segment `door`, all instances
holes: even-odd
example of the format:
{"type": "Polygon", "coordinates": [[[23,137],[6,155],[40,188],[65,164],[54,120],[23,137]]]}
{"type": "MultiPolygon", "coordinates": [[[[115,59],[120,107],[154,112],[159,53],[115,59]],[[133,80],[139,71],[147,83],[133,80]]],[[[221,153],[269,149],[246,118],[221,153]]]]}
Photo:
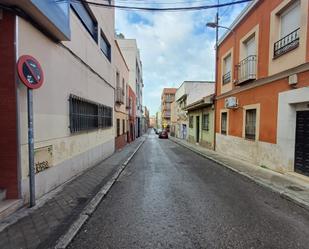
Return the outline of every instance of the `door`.
{"type": "Polygon", "coordinates": [[[303,174],[309,176],[309,111],[298,111],[296,117],[296,131],[295,152],[295,171],[301,174],[303,174]]]}
{"type": "Polygon", "coordinates": [[[196,116],[196,142],[199,143],[200,137],[200,117],[198,116],[196,116]]]}

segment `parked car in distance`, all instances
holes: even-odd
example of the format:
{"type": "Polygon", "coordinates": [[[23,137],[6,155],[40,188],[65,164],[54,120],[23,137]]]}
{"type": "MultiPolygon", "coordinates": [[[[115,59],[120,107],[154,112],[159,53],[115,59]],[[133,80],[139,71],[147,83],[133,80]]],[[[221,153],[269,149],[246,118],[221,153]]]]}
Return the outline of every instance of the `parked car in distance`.
{"type": "Polygon", "coordinates": [[[165,130],[161,131],[159,134],[159,138],[162,139],[168,139],[168,132],[165,130]]]}
{"type": "Polygon", "coordinates": [[[161,129],[157,129],[156,132],[157,136],[158,135],[163,131],[161,129]]]}

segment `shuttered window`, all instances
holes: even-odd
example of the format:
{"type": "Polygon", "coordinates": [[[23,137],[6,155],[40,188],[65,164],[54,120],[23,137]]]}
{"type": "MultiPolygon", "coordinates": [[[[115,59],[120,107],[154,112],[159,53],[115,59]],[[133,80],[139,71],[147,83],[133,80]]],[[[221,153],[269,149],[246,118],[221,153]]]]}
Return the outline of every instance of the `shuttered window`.
{"type": "Polygon", "coordinates": [[[224,63],[224,74],[229,73],[231,70],[231,54],[229,54],[226,58],[225,56],[224,63]]]}
{"type": "Polygon", "coordinates": [[[298,0],[296,3],[291,6],[285,11],[280,15],[280,23],[281,21],[280,32],[281,38],[285,37],[286,36],[296,30],[300,27],[300,3],[298,0]]]}
{"type": "Polygon", "coordinates": [[[246,57],[253,55],[256,55],[256,47],[255,36],[254,36],[245,42],[246,52],[246,57]]]}
{"type": "Polygon", "coordinates": [[[245,138],[253,140],[255,140],[256,136],[256,109],[249,109],[251,110],[246,110],[245,128],[245,138]]]}

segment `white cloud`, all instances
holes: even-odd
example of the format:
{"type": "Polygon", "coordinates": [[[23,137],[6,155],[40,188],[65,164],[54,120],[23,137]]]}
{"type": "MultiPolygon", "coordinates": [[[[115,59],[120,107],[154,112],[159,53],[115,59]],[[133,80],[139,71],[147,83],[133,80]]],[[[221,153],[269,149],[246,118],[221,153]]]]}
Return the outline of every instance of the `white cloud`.
{"type": "MultiPolygon", "coordinates": [[[[214,15],[214,10],[210,10],[202,12],[184,12],[178,13],[172,12],[164,13],[134,12],[134,13],[116,10],[116,24],[117,32],[121,32],[128,38],[136,38],[140,49],[143,66],[143,75],[145,87],[143,104],[150,108],[152,115],[159,109],[161,92],[164,87],[177,87],[185,80],[214,80],[214,31],[205,29],[205,23],[213,19],[214,15]]],[[[234,12],[239,14],[239,10],[234,12]]]]}

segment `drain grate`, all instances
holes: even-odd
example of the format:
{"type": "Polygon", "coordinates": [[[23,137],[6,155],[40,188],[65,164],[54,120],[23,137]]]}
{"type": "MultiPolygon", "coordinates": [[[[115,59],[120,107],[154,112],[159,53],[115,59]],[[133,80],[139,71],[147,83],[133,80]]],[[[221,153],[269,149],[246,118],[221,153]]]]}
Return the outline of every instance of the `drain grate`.
{"type": "Polygon", "coordinates": [[[287,188],[294,191],[299,191],[297,192],[302,191],[303,191],[305,190],[296,186],[291,186],[293,185],[287,187],[287,188]]]}

